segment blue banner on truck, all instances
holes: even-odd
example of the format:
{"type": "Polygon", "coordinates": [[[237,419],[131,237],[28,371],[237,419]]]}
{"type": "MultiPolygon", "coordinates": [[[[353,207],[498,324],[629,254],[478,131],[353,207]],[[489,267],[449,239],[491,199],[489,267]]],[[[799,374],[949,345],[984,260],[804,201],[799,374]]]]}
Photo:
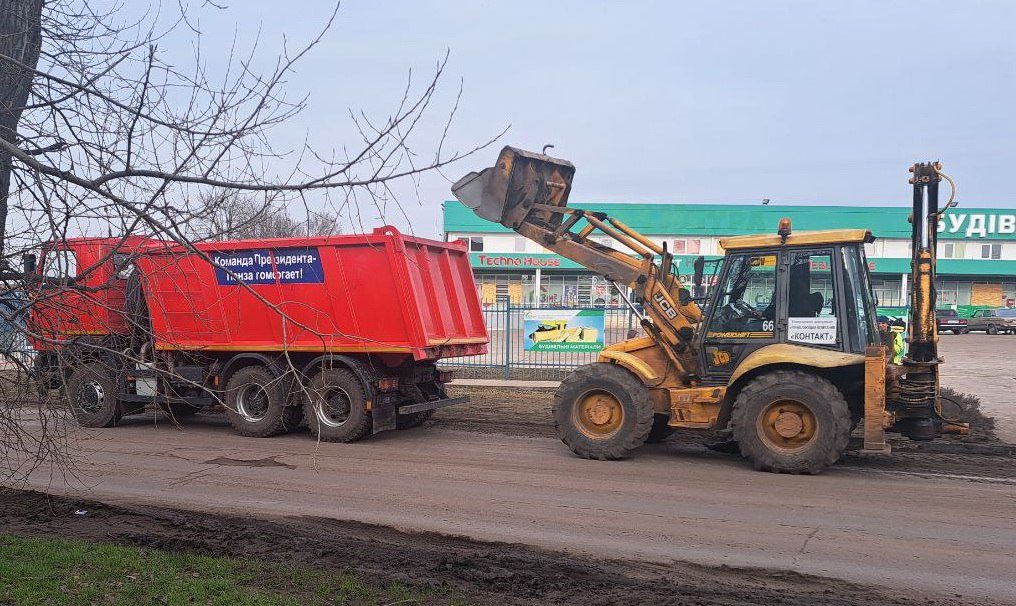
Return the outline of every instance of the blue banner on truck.
{"type": "Polygon", "coordinates": [[[257,249],[226,253],[212,253],[212,261],[215,266],[216,280],[219,285],[258,284],[284,284],[323,283],[324,279],[320,256],[317,248],[301,248],[267,249],[257,249]]]}

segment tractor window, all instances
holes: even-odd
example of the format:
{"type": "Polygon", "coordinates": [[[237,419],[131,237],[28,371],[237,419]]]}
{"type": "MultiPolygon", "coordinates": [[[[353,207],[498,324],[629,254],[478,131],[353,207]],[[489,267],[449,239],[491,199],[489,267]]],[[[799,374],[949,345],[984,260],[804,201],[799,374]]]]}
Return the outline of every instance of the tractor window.
{"type": "Polygon", "coordinates": [[[787,338],[788,342],[833,346],[840,342],[839,324],[834,305],[835,300],[833,259],[832,250],[800,251],[792,253],[789,270],[787,338]]]}
{"type": "Polygon", "coordinates": [[[706,336],[713,338],[772,338],[774,331],[776,308],[776,282],[777,254],[759,254],[734,255],[729,258],[727,272],[715,300],[716,307],[712,314],[706,336]]]}
{"type": "Polygon", "coordinates": [[[851,342],[851,349],[856,353],[864,353],[866,346],[874,344],[878,333],[874,322],[875,305],[863,251],[858,247],[843,246],[842,250],[846,279],[844,285],[844,301],[846,305],[846,321],[851,342]]]}

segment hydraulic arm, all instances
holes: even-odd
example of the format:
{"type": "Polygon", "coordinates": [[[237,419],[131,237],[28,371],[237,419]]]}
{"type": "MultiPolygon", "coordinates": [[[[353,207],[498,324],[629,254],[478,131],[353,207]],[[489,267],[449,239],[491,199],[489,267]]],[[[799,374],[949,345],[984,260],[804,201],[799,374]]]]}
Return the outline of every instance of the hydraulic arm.
{"type": "Polygon", "coordinates": [[[909,352],[902,365],[905,376],[900,378],[898,394],[892,394],[901,405],[898,414],[902,426],[913,439],[932,439],[936,434],[934,423],[937,413],[939,386],[938,366],[940,362],[937,349],[938,339],[935,311],[936,300],[935,281],[938,222],[951,204],[952,198],[940,209],[938,185],[943,178],[950,179],[941,172],[941,164],[935,163],[915,163],[910,169],[914,176],[909,180],[913,186],[911,283],[910,292],[911,297],[908,340],[909,352]]]}
{"type": "MultiPolygon", "coordinates": [[[[642,327],[661,349],[677,371],[682,384],[689,385],[697,384],[700,373],[698,357],[693,351],[694,325],[701,320],[701,311],[674,271],[672,255],[664,245],[655,243],[623,223],[603,213],[566,207],[575,168],[570,162],[505,146],[494,166],[477,173],[469,173],[451,187],[456,198],[482,218],[499,223],[551,250],[596,272],[612,282],[625,284],[633,290],[634,302],[642,305],[646,313],[640,314],[642,327]],[[633,255],[598,242],[591,237],[595,234],[599,237],[605,236],[631,251],[633,255]]],[[[632,301],[627,302],[637,311],[632,301]]]]}

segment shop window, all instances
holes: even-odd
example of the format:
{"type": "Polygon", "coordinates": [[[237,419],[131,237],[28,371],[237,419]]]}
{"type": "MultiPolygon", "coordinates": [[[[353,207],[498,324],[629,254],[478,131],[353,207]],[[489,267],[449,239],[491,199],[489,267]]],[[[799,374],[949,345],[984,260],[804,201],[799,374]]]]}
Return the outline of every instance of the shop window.
{"type": "Polygon", "coordinates": [[[901,300],[900,295],[900,290],[901,284],[899,280],[891,280],[872,278],[872,287],[874,291],[878,305],[882,307],[901,307],[906,305],[906,302],[901,300]]]}
{"type": "Polygon", "coordinates": [[[673,248],[672,252],[675,254],[700,254],[701,246],[701,240],[689,238],[687,239],[675,239],[672,244],[673,248]]]}
{"type": "Polygon", "coordinates": [[[981,259],[1001,259],[1001,244],[983,244],[981,247],[981,259]]]}
{"type": "Polygon", "coordinates": [[[942,245],[941,257],[951,259],[960,259],[965,258],[965,243],[959,243],[949,242],[942,245]]]}
{"type": "Polygon", "coordinates": [[[483,252],[484,249],[483,236],[464,236],[456,239],[455,241],[464,244],[469,252],[483,252]]]}

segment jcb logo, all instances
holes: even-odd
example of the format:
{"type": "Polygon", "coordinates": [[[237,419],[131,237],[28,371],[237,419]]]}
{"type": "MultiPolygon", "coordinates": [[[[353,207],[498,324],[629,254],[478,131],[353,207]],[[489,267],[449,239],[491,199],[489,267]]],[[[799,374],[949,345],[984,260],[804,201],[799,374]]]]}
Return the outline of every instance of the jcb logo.
{"type": "Polygon", "coordinates": [[[712,366],[724,366],[730,363],[731,359],[730,352],[725,350],[717,350],[712,351],[712,366]]]}
{"type": "Polygon", "coordinates": [[[670,319],[676,319],[677,313],[662,293],[658,292],[654,294],[653,299],[659,306],[666,316],[670,319]]]}

